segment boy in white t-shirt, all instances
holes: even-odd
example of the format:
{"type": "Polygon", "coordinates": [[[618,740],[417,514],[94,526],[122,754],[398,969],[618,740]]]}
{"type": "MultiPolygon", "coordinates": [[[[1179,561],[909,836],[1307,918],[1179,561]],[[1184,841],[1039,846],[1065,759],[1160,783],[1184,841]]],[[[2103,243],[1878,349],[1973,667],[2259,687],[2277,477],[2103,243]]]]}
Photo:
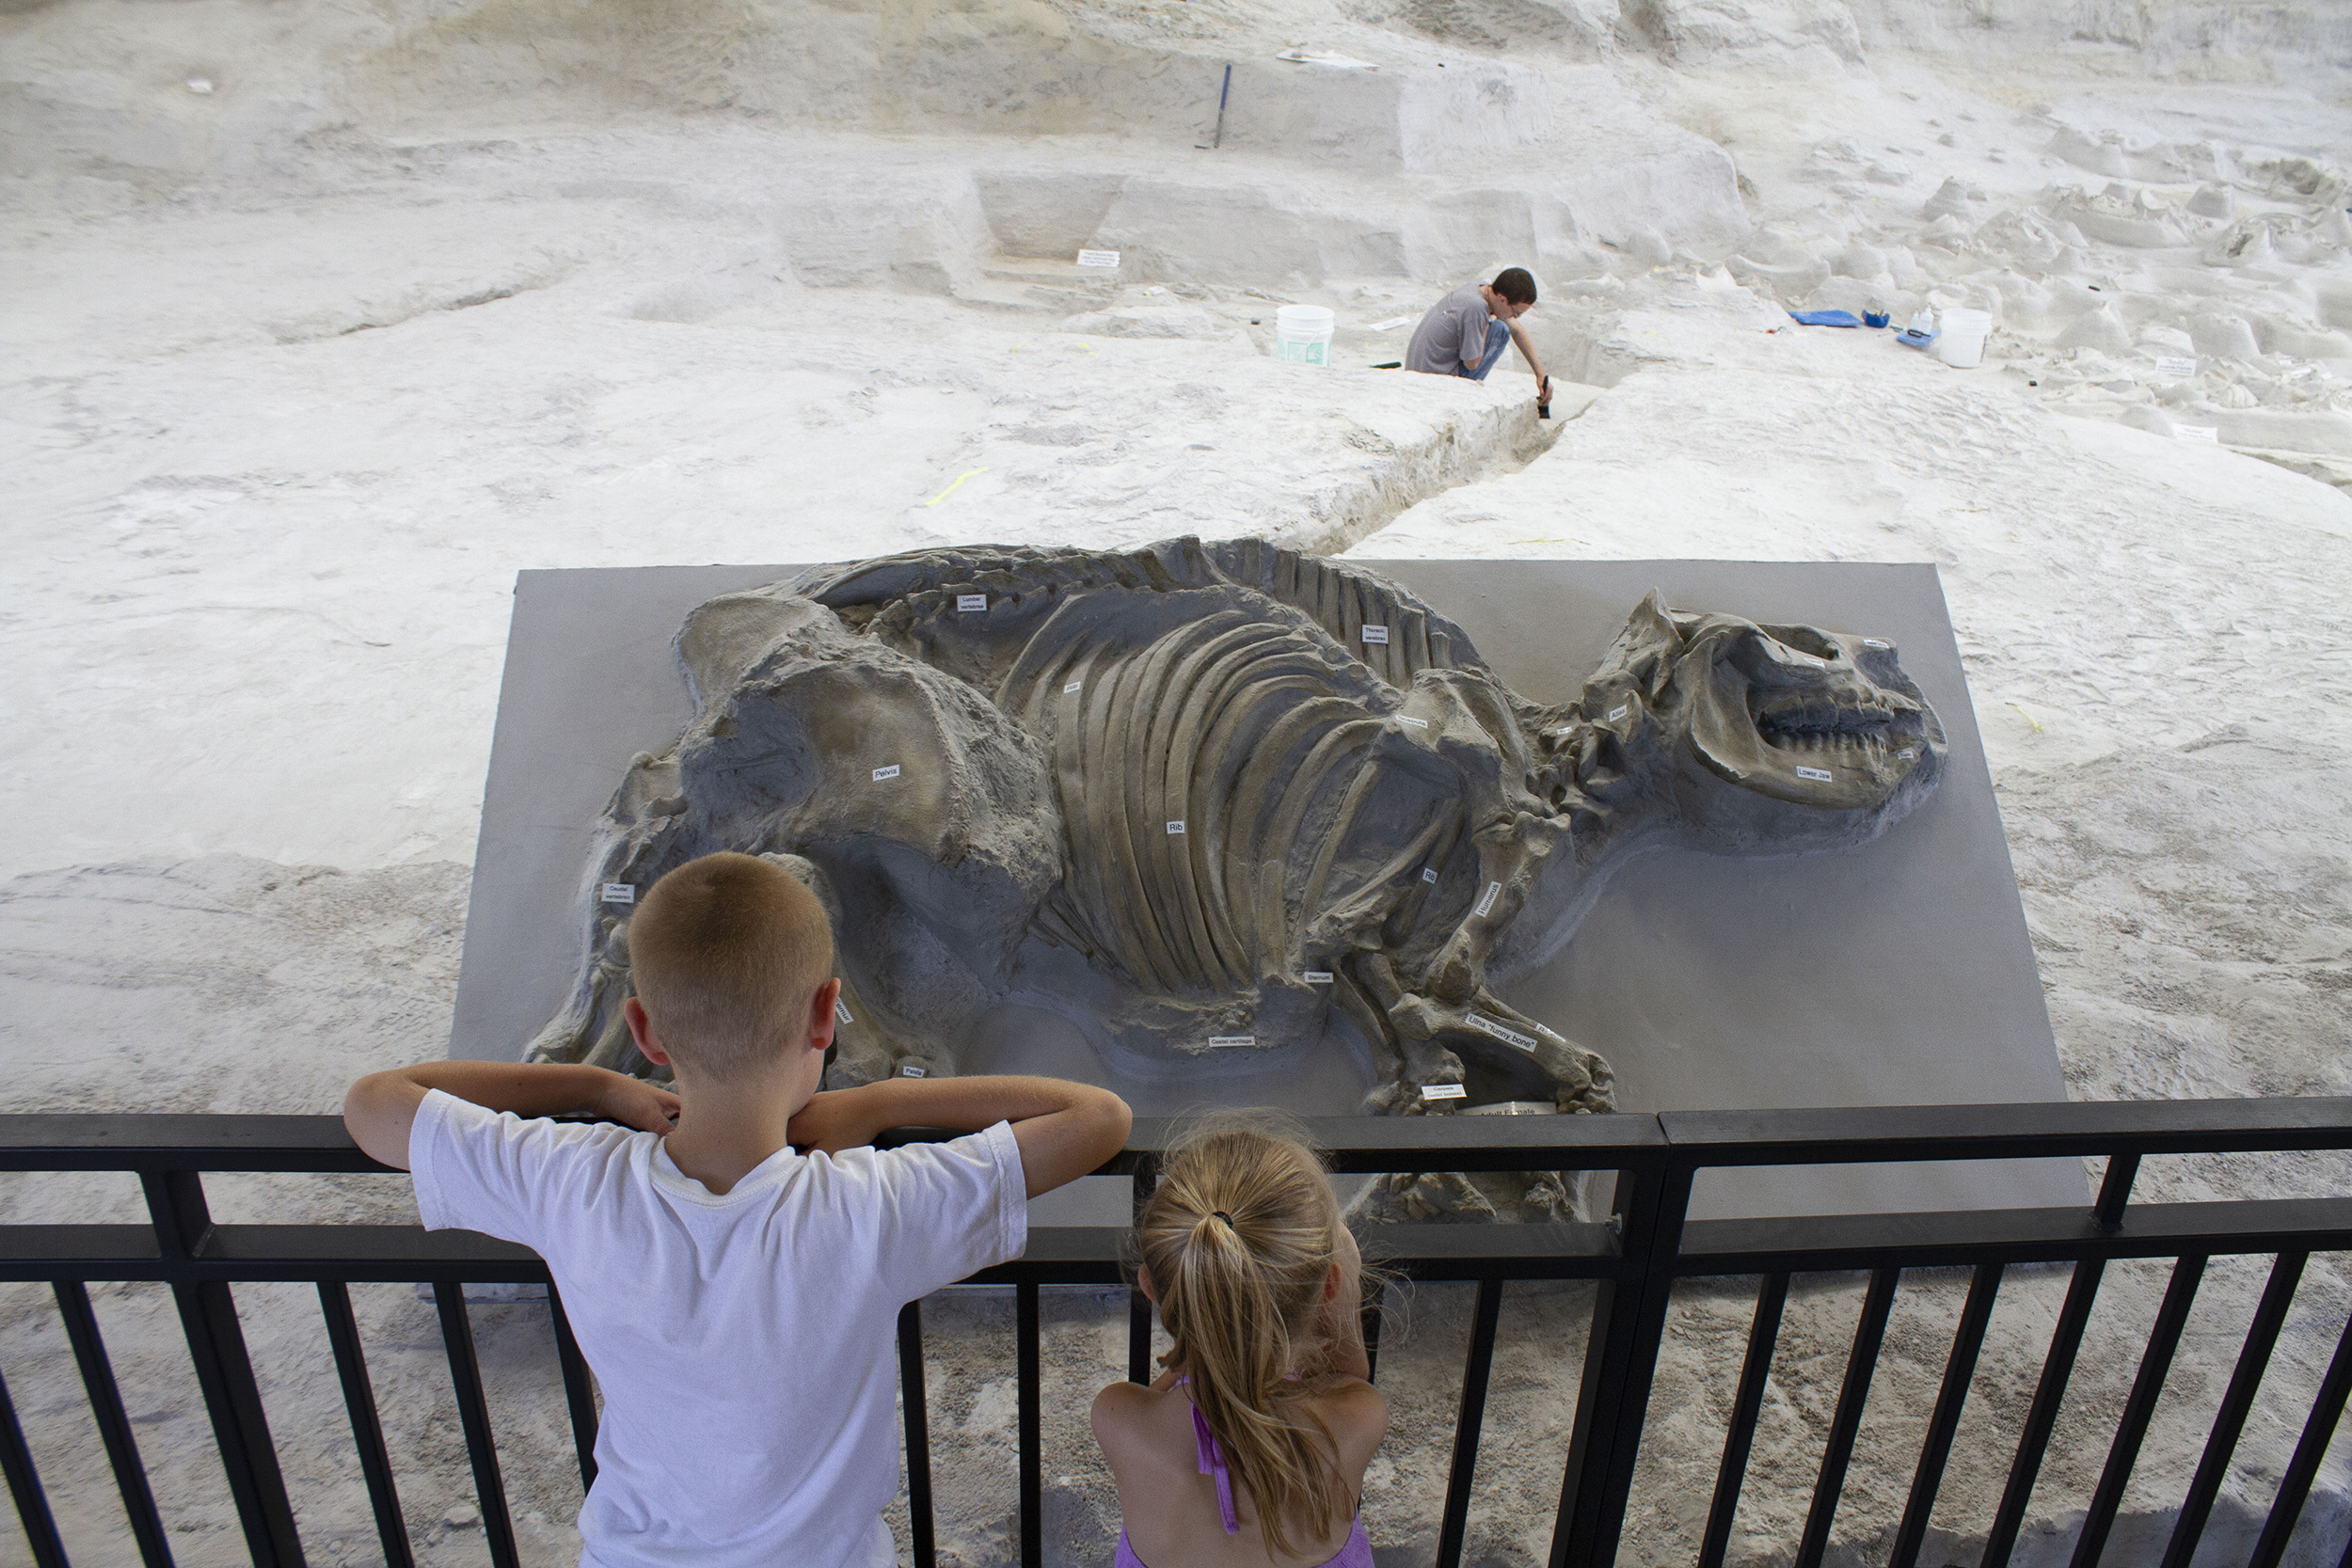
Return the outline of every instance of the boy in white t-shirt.
{"type": "Polygon", "coordinates": [[[773,863],[724,853],[678,866],[651,888],[629,922],[634,996],[624,1012],[645,1058],[674,1067],[675,1093],[591,1066],[443,1061],[372,1074],[352,1086],[343,1117],[358,1145],[380,1162],[411,1169],[425,1226],[470,1228],[532,1246],[546,1259],[604,1398],[596,1481],[579,1516],[584,1568],[878,1568],[897,1560],[882,1513],[899,1484],[894,1337],[901,1305],[1025,1250],[1026,1198],[1091,1172],[1124,1145],[1129,1108],[1107,1090],[1047,1078],[902,1079],[817,1094],[838,995],[828,921],[814,895],[773,863]],[[911,1124],[971,1131],[954,1142],[880,1151],[865,1147],[883,1130],[911,1124]],[[593,1113],[626,1125],[561,1124],[533,1117],[593,1113]]]}

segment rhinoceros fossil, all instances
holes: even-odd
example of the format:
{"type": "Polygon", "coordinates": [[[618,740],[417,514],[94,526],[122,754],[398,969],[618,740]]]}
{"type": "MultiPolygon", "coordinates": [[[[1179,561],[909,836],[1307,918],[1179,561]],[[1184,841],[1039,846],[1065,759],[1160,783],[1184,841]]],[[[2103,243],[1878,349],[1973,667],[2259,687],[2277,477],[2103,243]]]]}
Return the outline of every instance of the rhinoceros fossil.
{"type": "Polygon", "coordinates": [[[698,606],[675,642],[700,712],[671,750],[635,757],[600,825],[579,907],[584,957],[574,994],[529,1053],[649,1073],[619,1016],[628,991],[626,910],[598,897],[603,883],[646,885],[674,865],[721,847],[773,856],[812,886],[834,918],[846,990],[834,1085],[957,1070],[956,1045],[981,1011],[1009,999],[1071,1018],[1121,1070],[1163,1077],[1322,1039],[1335,1006],[1369,1044],[1375,1081],[1366,1109],[1608,1109],[1612,1076],[1602,1059],[1498,1000],[1487,979],[1556,951],[1626,858],[1663,842],[1722,852],[1787,853],[1866,842],[1928,797],[1944,765],[1942,726],[1884,641],[1666,608],[1654,592],[1637,607],[1576,702],[1555,708],[1520,699],[1481,660],[1465,632],[1406,591],[1362,570],[1246,539],[1211,546],[1188,537],[1126,552],[1011,546],[928,551],[829,568],[698,606]]]}

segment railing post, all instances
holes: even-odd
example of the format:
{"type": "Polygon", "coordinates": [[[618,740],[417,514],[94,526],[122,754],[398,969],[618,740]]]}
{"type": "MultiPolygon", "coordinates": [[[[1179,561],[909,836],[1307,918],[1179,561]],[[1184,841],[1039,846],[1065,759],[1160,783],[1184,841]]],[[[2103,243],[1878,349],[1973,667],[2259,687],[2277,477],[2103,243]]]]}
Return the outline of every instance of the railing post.
{"type": "MultiPolygon", "coordinates": [[[[2278,1568],[2352,1389],[2352,1320],[2348,1320],[2322,1381],[2295,1451],[2283,1476],[2248,1568],[2278,1568]]],[[[2352,1541],[2347,1541],[2346,1555],[2352,1557],[2352,1541]]]]}
{"type": "Polygon", "coordinates": [[[551,1279],[548,1288],[548,1298],[579,1467],[584,1491],[594,1487],[597,1467],[594,1453],[599,1428],[599,1420],[590,1371],[570,1325],[557,1287],[551,1279]]]}
{"type": "Polygon", "coordinates": [[[254,1568],[305,1568],[305,1560],[230,1286],[219,1281],[197,1281],[185,1266],[198,1260],[214,1229],[199,1174],[191,1170],[141,1173],[158,1248],[167,1266],[180,1265],[171,1288],[254,1568]]]}
{"type": "Polygon", "coordinates": [[[143,1562],[151,1568],[172,1568],[171,1553],[86,1287],[78,1281],[53,1281],[53,1291],[81,1373],[91,1413],[115,1474],[124,1511],[143,1562]]]}
{"type": "Polygon", "coordinates": [[[1899,1280],[1899,1269],[1883,1268],[1872,1271],[1859,1318],[1806,1521],[1794,1560],[1797,1568],[1820,1568],[1825,1556],[1845,1478],[1879,1359],[1886,1323],[1899,1280]]]}
{"type": "Polygon", "coordinates": [[[2137,1153],[2117,1153],[2109,1156],[2099,1196],[2094,1204],[2094,1218],[2101,1229],[2111,1234],[2121,1229],[2123,1216],[2140,1161],[2137,1153]]]}
{"type": "Polygon", "coordinates": [[[323,1315],[344,1393],[345,1403],[388,1568],[413,1568],[414,1560],[347,1287],[342,1281],[323,1280],[317,1286],[323,1315]]]}
{"type": "Polygon", "coordinates": [[[2263,1292],[2162,1560],[2162,1568],[2187,1568],[2192,1560],[2270,1359],[2309,1255],[2291,1250],[2278,1254],[2263,1292]]]}
{"type": "Polygon", "coordinates": [[[1016,1366],[1018,1445],[1018,1484],[1021,1540],[1020,1552],[1023,1568],[1043,1568],[1041,1475],[1041,1430],[1040,1286],[1026,1279],[1016,1285],[1016,1366]]]}
{"type": "Polygon", "coordinates": [[[1479,1280],[1475,1313],[1457,1410],[1456,1428],[1436,1558],[1436,1568],[1458,1568],[1466,1536],[1467,1515],[1489,1383],[1503,1286],[1502,1277],[1492,1276],[1479,1280]]]}
{"type": "Polygon", "coordinates": [[[2114,1519],[2127,1485],[2209,1259],[2202,1254],[2185,1254],[2177,1260],[2143,1353],[2143,1356],[2078,1537],[2070,1568],[2098,1568],[2114,1519]]]}
{"type": "Polygon", "coordinates": [[[1598,1281],[1570,1449],[1549,1558],[1550,1568],[1608,1568],[1614,1559],[1650,1391],[1692,1185],[1692,1167],[1670,1154],[1661,1165],[1618,1173],[1616,1186],[1625,1272],[1616,1279],[1598,1281]]]}
{"type": "Polygon", "coordinates": [[[2106,1266],[2103,1258],[2078,1259],[2054,1330],[2052,1339],[1982,1557],[1982,1568],[2006,1568],[2023,1523],[2106,1266]]]}
{"type": "Polygon", "coordinates": [[[1889,1562],[1888,1568],[1915,1568],[1924,1541],[2005,1269],[2001,1262],[1977,1264],[1956,1329],[1953,1342],[1889,1562]]]}
{"type": "Polygon", "coordinates": [[[899,1311],[898,1332],[908,1486],[911,1547],[914,1568],[935,1568],[936,1558],[931,1468],[929,1439],[926,1369],[922,1337],[921,1298],[907,1303],[899,1311]]]}
{"type": "Polygon", "coordinates": [[[1743,1362],[1698,1560],[1698,1568],[1722,1568],[1735,1519],[1788,1290],[1789,1275],[1776,1271],[1761,1279],[1743,1362]]]}
{"type": "MultiPolygon", "coordinates": [[[[1151,1361],[1152,1305],[1139,1288],[1129,1287],[1129,1354],[1128,1378],[1131,1383],[1148,1386],[1152,1381],[1151,1361]]],[[[1156,1157],[1137,1156],[1131,1180],[1131,1222],[1138,1223],[1153,1191],[1158,1171],[1156,1157]]]]}
{"type": "Polygon", "coordinates": [[[4,1380],[0,1380],[0,1468],[5,1474],[37,1568],[67,1568],[68,1563],[42,1485],[24,1438],[4,1380]]]}
{"type": "Polygon", "coordinates": [[[480,1373],[478,1354],[461,1282],[445,1278],[432,1283],[461,1424],[473,1472],[485,1536],[494,1568],[519,1568],[518,1555],[480,1373]]]}

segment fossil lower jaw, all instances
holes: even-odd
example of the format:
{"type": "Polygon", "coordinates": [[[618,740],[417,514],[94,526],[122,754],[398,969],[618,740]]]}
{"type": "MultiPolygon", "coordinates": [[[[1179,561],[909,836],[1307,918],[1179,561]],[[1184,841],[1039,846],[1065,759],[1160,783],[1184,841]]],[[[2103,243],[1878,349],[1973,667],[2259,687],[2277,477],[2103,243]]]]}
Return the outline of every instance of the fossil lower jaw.
{"type": "Polygon", "coordinates": [[[1741,789],[1792,802],[1842,812],[1883,804],[1927,755],[1923,720],[1917,712],[1876,705],[1833,708],[1817,704],[1756,712],[1743,696],[1717,690],[1694,705],[1690,741],[1708,768],[1741,789]]]}
{"type": "Polygon", "coordinates": [[[1856,767],[1874,763],[1882,766],[1899,760],[1899,753],[1908,749],[1915,761],[1920,735],[1916,723],[1902,724],[1892,715],[1873,721],[1866,720],[1851,727],[1826,728],[1783,728],[1760,724],[1756,735],[1766,746],[1799,762],[1814,762],[1824,757],[1840,758],[1856,767]]]}

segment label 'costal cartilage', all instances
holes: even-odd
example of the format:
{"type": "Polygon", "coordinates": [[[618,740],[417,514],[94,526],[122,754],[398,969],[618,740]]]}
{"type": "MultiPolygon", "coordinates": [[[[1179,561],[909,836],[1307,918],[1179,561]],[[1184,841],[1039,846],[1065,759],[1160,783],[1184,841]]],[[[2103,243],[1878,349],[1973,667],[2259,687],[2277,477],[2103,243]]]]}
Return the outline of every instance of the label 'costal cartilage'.
{"type": "Polygon", "coordinates": [[[1066,684],[1062,689],[1064,694],[1073,694],[1081,691],[1083,683],[1079,681],[1073,681],[1066,684]]]}
{"type": "Polygon", "coordinates": [[[1302,977],[1308,984],[1330,984],[1334,982],[1334,975],[1332,972],[1309,970],[1302,972],[1302,977]]]}
{"type": "Polygon", "coordinates": [[[1492,909],[1501,890],[1501,882],[1491,880],[1486,887],[1472,912],[1477,916],[1483,917],[1488,914],[1492,909]]]}
{"type": "Polygon", "coordinates": [[[961,594],[957,596],[956,607],[959,612],[987,610],[989,603],[988,595],[983,594],[961,594]]]}
{"type": "Polygon", "coordinates": [[[1466,1022],[1469,1027],[1523,1051],[1532,1051],[1537,1043],[1534,1037],[1516,1031],[1499,1022],[1473,1011],[1466,1015],[1466,1022]]]}
{"type": "Polygon", "coordinates": [[[1421,873],[1421,879],[1426,883],[1436,883],[1438,879],[1438,873],[1432,868],[1423,867],[1421,873]]]}
{"type": "Polygon", "coordinates": [[[900,768],[898,764],[878,768],[872,770],[872,782],[880,782],[899,777],[900,768]]]}
{"type": "Polygon", "coordinates": [[[1420,1096],[1425,1101],[1448,1101],[1466,1099],[1467,1091],[1464,1085],[1456,1084],[1422,1085],[1420,1096]]]}
{"type": "Polygon", "coordinates": [[[1396,715],[1396,721],[1400,724],[1426,730],[1430,726],[1427,720],[1402,715],[1396,715]]]}
{"type": "Polygon", "coordinates": [[[853,1024],[855,1021],[852,1015],[843,1003],[837,997],[834,1010],[839,1022],[845,1024],[853,1024]]]}
{"type": "Polygon", "coordinates": [[[618,882],[605,882],[600,885],[600,900],[606,904],[633,905],[635,897],[634,885],[618,882]]]}
{"type": "Polygon", "coordinates": [[[1607,712],[1606,721],[1612,722],[1617,721],[1625,718],[1629,710],[1629,705],[1619,705],[1607,712]]]}
{"type": "Polygon", "coordinates": [[[1799,765],[1795,770],[1798,778],[1825,783],[1833,781],[1834,776],[1831,770],[1816,768],[1799,765]]]}
{"type": "Polygon", "coordinates": [[[928,1077],[928,1069],[920,1064],[910,1063],[900,1067],[897,1075],[907,1078],[922,1079],[928,1077]]]}
{"type": "Polygon", "coordinates": [[[1185,832],[1185,823],[1182,821],[1168,821],[1166,825],[1166,832],[1170,835],[1183,835],[1185,832]]]}
{"type": "Polygon", "coordinates": [[[1254,1048],[1256,1040],[1254,1036],[1210,1037],[1206,1042],[1209,1048],[1254,1048]]]}
{"type": "Polygon", "coordinates": [[[1388,644],[1390,641],[1390,629],[1385,626],[1366,625],[1361,627],[1361,641],[1367,644],[1388,644]]]}

